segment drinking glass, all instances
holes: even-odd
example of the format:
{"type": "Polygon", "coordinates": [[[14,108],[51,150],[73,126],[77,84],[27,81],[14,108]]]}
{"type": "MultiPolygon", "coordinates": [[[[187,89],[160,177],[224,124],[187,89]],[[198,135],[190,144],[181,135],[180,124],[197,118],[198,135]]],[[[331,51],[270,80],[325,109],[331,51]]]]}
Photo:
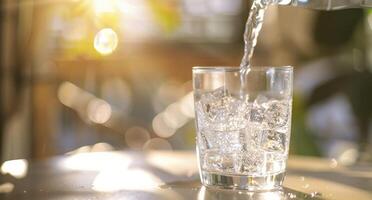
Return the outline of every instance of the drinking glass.
{"type": "Polygon", "coordinates": [[[197,137],[197,152],[200,175],[202,184],[209,187],[252,190],[269,190],[281,187],[285,174],[286,162],[288,155],[291,127],[293,68],[289,66],[280,67],[252,67],[242,76],[238,67],[193,67],[193,82],[197,137]]]}

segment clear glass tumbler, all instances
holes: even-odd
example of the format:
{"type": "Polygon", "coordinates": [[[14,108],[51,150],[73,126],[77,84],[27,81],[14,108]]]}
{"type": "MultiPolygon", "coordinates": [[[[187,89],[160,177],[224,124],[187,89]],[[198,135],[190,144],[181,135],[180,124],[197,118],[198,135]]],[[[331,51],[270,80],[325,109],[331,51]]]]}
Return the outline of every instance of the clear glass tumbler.
{"type": "Polygon", "coordinates": [[[240,76],[239,67],[193,67],[193,80],[197,135],[197,150],[200,174],[202,184],[208,187],[253,190],[269,190],[281,187],[284,178],[290,139],[291,127],[293,68],[288,66],[282,67],[251,67],[250,71],[244,77],[240,76]]]}

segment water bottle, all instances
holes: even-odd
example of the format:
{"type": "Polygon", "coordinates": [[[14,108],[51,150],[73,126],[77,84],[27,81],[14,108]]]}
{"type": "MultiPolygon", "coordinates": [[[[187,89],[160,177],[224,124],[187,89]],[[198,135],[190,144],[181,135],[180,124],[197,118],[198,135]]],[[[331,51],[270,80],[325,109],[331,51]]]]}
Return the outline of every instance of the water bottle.
{"type": "Polygon", "coordinates": [[[341,9],[358,8],[372,8],[372,0],[267,0],[272,4],[285,5],[289,6],[300,7],[319,10],[337,10],[341,9]]]}

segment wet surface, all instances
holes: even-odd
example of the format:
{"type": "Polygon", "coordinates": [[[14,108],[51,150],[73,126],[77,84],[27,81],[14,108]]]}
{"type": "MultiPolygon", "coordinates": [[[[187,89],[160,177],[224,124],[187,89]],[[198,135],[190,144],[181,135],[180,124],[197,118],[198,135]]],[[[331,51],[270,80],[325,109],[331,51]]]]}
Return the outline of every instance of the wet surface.
{"type": "Polygon", "coordinates": [[[171,183],[161,186],[162,189],[167,189],[175,191],[189,190],[197,192],[197,196],[191,196],[199,200],[225,199],[248,200],[252,199],[253,200],[269,200],[273,199],[277,200],[282,199],[321,199],[322,194],[320,193],[313,194],[309,194],[301,192],[288,188],[284,187],[281,189],[269,191],[253,192],[246,191],[242,190],[228,190],[209,188],[205,187],[201,185],[199,179],[194,181],[176,182],[171,183]]]}
{"type": "MultiPolygon", "coordinates": [[[[26,169],[27,174],[23,177],[17,177],[7,174],[0,177],[0,199],[11,200],[33,199],[37,200],[50,199],[72,199],[76,200],[85,199],[127,199],[186,199],[195,199],[199,200],[210,199],[230,199],[234,200],[249,199],[265,200],[296,199],[372,199],[371,186],[371,171],[372,167],[364,164],[362,172],[358,167],[339,168],[330,168],[325,160],[294,157],[290,159],[288,172],[284,183],[284,187],[280,190],[263,192],[251,192],[240,190],[223,190],[203,187],[200,183],[194,153],[190,152],[152,152],[148,153],[122,152],[109,152],[95,153],[83,154],[61,157],[41,162],[31,162],[26,169]]],[[[21,169],[15,167],[12,169],[21,169]]]]}

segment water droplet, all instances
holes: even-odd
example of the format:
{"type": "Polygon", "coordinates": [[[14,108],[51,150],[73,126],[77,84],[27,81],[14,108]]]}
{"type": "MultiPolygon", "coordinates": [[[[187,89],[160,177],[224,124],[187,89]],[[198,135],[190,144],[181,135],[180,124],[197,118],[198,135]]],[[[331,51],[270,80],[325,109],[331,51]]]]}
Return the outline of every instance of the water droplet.
{"type": "Polygon", "coordinates": [[[290,193],[288,193],[289,198],[292,199],[296,198],[297,197],[296,194],[290,193]]]}
{"type": "Polygon", "coordinates": [[[317,192],[313,192],[310,194],[312,198],[316,197],[320,197],[323,195],[321,193],[317,192]]]}

